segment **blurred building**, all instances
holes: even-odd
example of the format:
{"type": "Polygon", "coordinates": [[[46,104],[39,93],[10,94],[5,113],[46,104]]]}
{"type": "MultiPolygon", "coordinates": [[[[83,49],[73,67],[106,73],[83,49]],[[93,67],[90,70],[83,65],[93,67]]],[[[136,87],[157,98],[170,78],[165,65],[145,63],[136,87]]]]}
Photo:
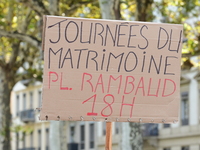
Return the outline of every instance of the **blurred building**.
{"type": "MultiPolygon", "coordinates": [[[[200,79],[200,71],[198,68],[190,71],[182,72],[180,96],[181,96],[180,109],[180,119],[178,123],[172,124],[143,124],[142,127],[144,143],[144,150],[200,150],[200,79]]],[[[39,113],[35,109],[40,107],[41,103],[41,90],[42,84],[38,82],[32,84],[27,81],[21,81],[16,84],[12,93],[11,105],[13,126],[12,133],[12,146],[13,150],[49,150],[49,122],[39,121],[38,117],[39,113]]],[[[67,135],[68,150],[104,150],[105,146],[106,122],[89,122],[79,121],[77,122],[68,122],[66,135],[67,135]]],[[[130,127],[128,122],[114,122],[112,131],[113,139],[113,150],[131,150],[130,145],[130,127]]]]}
{"type": "Polygon", "coordinates": [[[160,125],[159,132],[158,140],[158,144],[159,150],[200,150],[200,72],[199,68],[197,68],[190,71],[182,71],[181,84],[181,89],[180,93],[181,97],[180,108],[180,119],[178,123],[169,125],[169,124],[160,125]]]}
{"type": "Polygon", "coordinates": [[[12,149],[15,150],[48,150],[49,142],[48,144],[49,138],[49,123],[47,122],[43,122],[39,121],[38,116],[38,112],[37,114],[36,108],[40,107],[41,103],[41,92],[42,94],[41,87],[41,82],[30,83],[30,81],[26,80],[18,82],[14,87],[13,90],[11,97],[11,103],[12,125],[12,131],[11,135],[12,143],[12,149]]]}

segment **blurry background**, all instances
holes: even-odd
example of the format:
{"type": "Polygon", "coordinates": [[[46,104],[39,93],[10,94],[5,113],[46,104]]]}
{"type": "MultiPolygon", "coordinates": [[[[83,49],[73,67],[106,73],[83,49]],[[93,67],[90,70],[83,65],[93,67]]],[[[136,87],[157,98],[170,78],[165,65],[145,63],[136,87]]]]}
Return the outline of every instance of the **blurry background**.
{"type": "Polygon", "coordinates": [[[0,149],[3,150],[97,150],[103,150],[105,142],[105,122],[91,122],[39,121],[38,116],[39,112],[34,110],[41,107],[41,96],[43,61],[43,56],[41,46],[43,15],[53,15],[73,17],[96,18],[136,21],[148,21],[150,22],[184,24],[184,34],[182,54],[182,63],[181,86],[180,119],[178,123],[172,124],[151,124],[125,123],[113,123],[113,150],[200,150],[200,50],[200,0],[100,0],[5,0],[1,0],[0,3],[0,149]]]}

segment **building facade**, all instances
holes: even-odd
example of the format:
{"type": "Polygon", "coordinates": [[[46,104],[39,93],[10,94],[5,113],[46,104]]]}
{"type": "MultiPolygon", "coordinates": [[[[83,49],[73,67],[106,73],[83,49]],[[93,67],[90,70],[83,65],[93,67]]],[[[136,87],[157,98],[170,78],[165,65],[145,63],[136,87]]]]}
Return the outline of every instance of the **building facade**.
{"type": "Polygon", "coordinates": [[[39,108],[41,104],[41,95],[42,93],[41,88],[42,84],[40,82],[36,82],[33,84],[29,85],[29,81],[19,81],[15,86],[12,93],[11,98],[11,103],[12,125],[12,149],[15,150],[48,150],[49,148],[49,123],[47,122],[43,122],[39,121],[38,114],[40,114],[36,110],[36,108],[39,108]]]}
{"type": "Polygon", "coordinates": [[[197,68],[190,71],[184,71],[182,72],[181,83],[181,89],[180,93],[181,97],[180,108],[180,119],[178,123],[169,125],[160,125],[158,140],[158,149],[161,150],[200,150],[200,69],[198,68],[197,68]]]}

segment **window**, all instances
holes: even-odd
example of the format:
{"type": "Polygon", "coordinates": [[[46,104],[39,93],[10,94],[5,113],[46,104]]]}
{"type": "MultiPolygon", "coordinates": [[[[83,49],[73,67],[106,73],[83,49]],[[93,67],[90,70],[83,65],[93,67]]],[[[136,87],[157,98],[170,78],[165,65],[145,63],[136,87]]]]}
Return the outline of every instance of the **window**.
{"type": "Polygon", "coordinates": [[[20,149],[19,148],[19,133],[17,131],[16,136],[16,150],[20,149]]]}
{"type": "Polygon", "coordinates": [[[47,127],[46,132],[46,150],[50,149],[49,148],[49,129],[47,127]]]}
{"type": "Polygon", "coordinates": [[[184,146],[180,148],[182,149],[180,150],[189,150],[189,146],[184,146]]]}
{"type": "Polygon", "coordinates": [[[76,127],[72,126],[70,128],[70,142],[73,143],[74,143],[74,140],[75,128],[76,127]]]}
{"type": "Polygon", "coordinates": [[[19,95],[17,95],[16,98],[16,116],[19,116],[20,110],[19,111],[20,107],[20,102],[19,95]]]}
{"type": "Polygon", "coordinates": [[[31,132],[30,135],[30,147],[33,148],[34,142],[33,136],[33,132],[31,132]]]}
{"type": "Polygon", "coordinates": [[[103,135],[106,135],[106,122],[102,122],[103,128],[103,135]]]}
{"type": "Polygon", "coordinates": [[[163,127],[165,128],[169,128],[170,126],[170,124],[164,124],[163,127]]]}
{"type": "Polygon", "coordinates": [[[26,134],[27,133],[23,132],[23,146],[24,150],[26,147],[26,134]]]}
{"type": "Polygon", "coordinates": [[[86,126],[82,125],[80,127],[80,149],[85,149],[85,127],[86,126]]]}
{"type": "Polygon", "coordinates": [[[188,93],[185,92],[181,94],[182,99],[181,102],[181,124],[184,125],[188,125],[189,123],[189,104],[188,97],[188,93]]]}
{"type": "Polygon", "coordinates": [[[42,143],[41,139],[42,141],[41,136],[41,130],[38,130],[38,150],[41,150],[41,141],[42,143]]]}
{"type": "Polygon", "coordinates": [[[120,122],[115,122],[115,134],[119,134],[119,132],[120,122]]]}
{"type": "Polygon", "coordinates": [[[41,91],[38,91],[38,106],[40,109],[41,105],[41,93],[42,95],[41,91]]]}
{"type": "Polygon", "coordinates": [[[89,142],[90,148],[94,148],[95,135],[94,130],[95,132],[94,127],[94,123],[90,124],[90,144],[89,142]]]}
{"type": "Polygon", "coordinates": [[[30,109],[34,108],[33,107],[33,92],[30,92],[30,109]]]}
{"type": "Polygon", "coordinates": [[[23,97],[23,110],[26,110],[26,94],[24,92],[23,97]]]}

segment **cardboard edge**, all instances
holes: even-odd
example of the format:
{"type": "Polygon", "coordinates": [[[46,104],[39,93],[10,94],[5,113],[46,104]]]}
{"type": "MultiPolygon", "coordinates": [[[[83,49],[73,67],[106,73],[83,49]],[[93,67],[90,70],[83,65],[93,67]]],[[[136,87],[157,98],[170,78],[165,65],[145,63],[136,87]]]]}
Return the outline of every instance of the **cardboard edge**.
{"type": "Polygon", "coordinates": [[[50,114],[52,115],[41,115],[40,118],[41,121],[86,121],[103,122],[127,122],[144,123],[152,123],[169,124],[175,124],[179,123],[179,117],[177,116],[172,117],[168,118],[169,117],[163,117],[163,119],[159,117],[160,118],[152,117],[154,118],[148,117],[141,118],[139,117],[131,117],[133,118],[125,117],[96,117],[80,116],[64,116],[56,115],[50,114]]]}
{"type": "MultiPolygon", "coordinates": [[[[44,54],[45,45],[45,41],[46,29],[47,19],[47,15],[43,15],[43,24],[42,37],[42,53],[44,54]]],[[[40,109],[40,114],[38,118],[41,122],[42,121],[41,119],[42,109],[43,104],[42,106],[43,101],[43,97],[42,95],[41,101],[41,105],[39,109],[40,109]]],[[[43,86],[45,85],[42,85],[42,93],[43,91],[43,86]]]]}
{"type": "Polygon", "coordinates": [[[44,15],[43,18],[43,25],[42,38],[42,51],[44,51],[45,43],[45,36],[46,30],[44,29],[46,29],[47,15],[44,15]]]}
{"type": "Polygon", "coordinates": [[[153,25],[157,25],[155,26],[159,25],[174,26],[174,25],[179,27],[183,27],[183,24],[176,24],[168,23],[152,22],[137,21],[133,21],[119,20],[104,19],[100,18],[102,19],[90,18],[84,18],[70,17],[62,16],[50,15],[46,15],[47,17],[56,18],[65,19],[67,18],[77,20],[77,19],[80,20],[85,20],[83,21],[89,20],[100,21],[105,22],[109,22],[107,21],[112,22],[114,22],[123,23],[121,24],[126,23],[130,23],[128,22],[133,23],[144,24],[153,25]]]}

